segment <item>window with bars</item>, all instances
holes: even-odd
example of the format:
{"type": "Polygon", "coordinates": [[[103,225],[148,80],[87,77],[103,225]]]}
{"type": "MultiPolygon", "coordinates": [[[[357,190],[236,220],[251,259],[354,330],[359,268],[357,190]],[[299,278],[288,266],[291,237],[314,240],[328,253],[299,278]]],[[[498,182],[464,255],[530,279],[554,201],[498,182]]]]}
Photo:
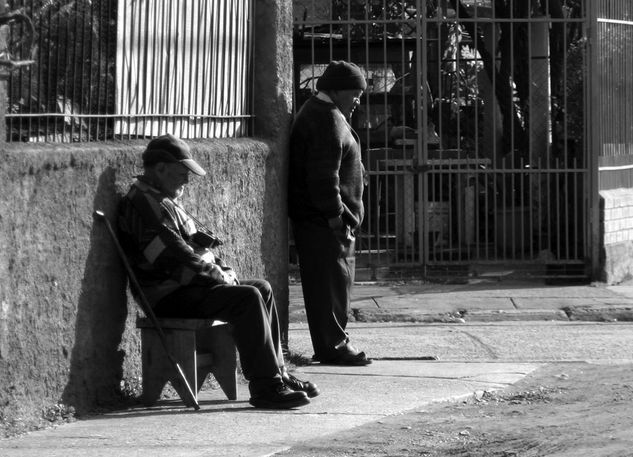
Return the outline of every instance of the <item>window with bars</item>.
{"type": "MultiPolygon", "coordinates": [[[[252,92],[253,0],[101,0],[97,2],[88,0],[13,0],[8,9],[21,11],[32,19],[35,31],[33,41],[35,64],[14,70],[8,78],[7,140],[33,142],[69,142],[152,137],[167,132],[186,138],[242,137],[252,134],[252,92]]],[[[8,31],[8,46],[15,57],[32,56],[32,49],[26,44],[24,24],[14,23],[8,31]]]]}

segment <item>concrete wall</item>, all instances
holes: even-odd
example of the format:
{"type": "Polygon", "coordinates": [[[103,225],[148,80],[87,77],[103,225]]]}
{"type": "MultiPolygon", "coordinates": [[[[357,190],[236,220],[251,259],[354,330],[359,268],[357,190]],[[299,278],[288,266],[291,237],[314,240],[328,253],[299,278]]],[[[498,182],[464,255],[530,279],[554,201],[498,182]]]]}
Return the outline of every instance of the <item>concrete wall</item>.
{"type": "Polygon", "coordinates": [[[627,188],[600,191],[600,222],[602,238],[602,250],[601,267],[603,278],[598,278],[610,284],[619,283],[633,278],[633,189],[627,188]]]}
{"type": "MultiPolygon", "coordinates": [[[[134,325],[135,305],[126,294],[126,278],[104,226],[92,220],[92,212],[98,208],[113,216],[118,200],[140,169],[139,157],[146,141],[73,144],[5,144],[3,133],[0,137],[0,311],[0,429],[13,423],[19,431],[34,423],[58,403],[73,406],[80,414],[111,403],[120,395],[121,381],[140,376],[139,337],[134,325]]],[[[220,252],[242,277],[264,277],[273,284],[283,323],[287,321],[288,287],[286,187],[287,144],[292,102],[292,4],[290,0],[256,0],[255,93],[256,139],[190,141],[195,158],[210,172],[205,178],[194,178],[186,195],[187,207],[207,222],[226,243],[220,252]]],[[[4,105],[3,85],[0,79],[0,105],[4,105]]],[[[4,124],[1,106],[0,125],[4,124]]]]}

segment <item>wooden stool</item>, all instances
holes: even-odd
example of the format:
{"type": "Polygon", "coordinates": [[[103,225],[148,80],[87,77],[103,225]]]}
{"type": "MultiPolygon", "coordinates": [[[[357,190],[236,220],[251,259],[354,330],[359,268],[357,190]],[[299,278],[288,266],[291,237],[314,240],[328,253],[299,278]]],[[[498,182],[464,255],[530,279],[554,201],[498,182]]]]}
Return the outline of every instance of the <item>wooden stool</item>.
{"type": "MultiPolygon", "coordinates": [[[[230,326],[226,322],[200,319],[158,318],[160,325],[166,337],[170,353],[178,362],[197,400],[197,395],[208,374],[212,373],[223,391],[229,400],[237,400],[237,353],[230,326]]],[[[146,318],[137,318],[137,328],[141,328],[142,356],[142,376],[143,402],[150,406],[157,402],[165,385],[169,381],[184,402],[189,406],[184,384],[179,378],[177,371],[167,356],[158,334],[152,322],[146,318]]]]}

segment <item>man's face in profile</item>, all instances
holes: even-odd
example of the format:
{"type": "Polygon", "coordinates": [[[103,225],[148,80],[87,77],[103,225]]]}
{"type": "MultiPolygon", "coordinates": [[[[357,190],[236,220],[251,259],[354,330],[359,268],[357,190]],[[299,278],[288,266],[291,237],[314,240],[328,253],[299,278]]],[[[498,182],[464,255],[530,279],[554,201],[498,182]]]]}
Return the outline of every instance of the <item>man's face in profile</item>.
{"type": "Polygon", "coordinates": [[[156,174],[160,182],[161,190],[171,198],[176,199],[180,197],[183,194],[185,185],[188,184],[190,171],[187,167],[180,163],[159,163],[156,168],[156,174]]]}
{"type": "Polygon", "coordinates": [[[351,118],[352,114],[355,109],[360,103],[360,98],[362,95],[363,91],[359,89],[353,89],[349,90],[345,90],[333,91],[332,100],[342,113],[348,120],[351,118]]]}

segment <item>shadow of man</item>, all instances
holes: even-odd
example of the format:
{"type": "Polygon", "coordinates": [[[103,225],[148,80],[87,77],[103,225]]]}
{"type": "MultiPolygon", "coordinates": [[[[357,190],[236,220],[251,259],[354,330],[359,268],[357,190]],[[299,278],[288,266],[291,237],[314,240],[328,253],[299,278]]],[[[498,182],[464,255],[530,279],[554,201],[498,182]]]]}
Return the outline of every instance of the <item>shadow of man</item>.
{"type": "MultiPolygon", "coordinates": [[[[127,318],[127,297],[126,293],[127,279],[111,240],[104,224],[93,220],[90,235],[90,245],[85,265],[76,318],[74,346],[72,350],[68,382],[62,395],[62,403],[73,406],[79,415],[100,406],[106,406],[120,399],[120,385],[123,375],[123,363],[126,352],[120,348],[127,318]]],[[[93,209],[102,209],[110,219],[115,217],[120,196],[117,192],[115,184],[116,170],[108,166],[99,178],[93,209]]]]}

